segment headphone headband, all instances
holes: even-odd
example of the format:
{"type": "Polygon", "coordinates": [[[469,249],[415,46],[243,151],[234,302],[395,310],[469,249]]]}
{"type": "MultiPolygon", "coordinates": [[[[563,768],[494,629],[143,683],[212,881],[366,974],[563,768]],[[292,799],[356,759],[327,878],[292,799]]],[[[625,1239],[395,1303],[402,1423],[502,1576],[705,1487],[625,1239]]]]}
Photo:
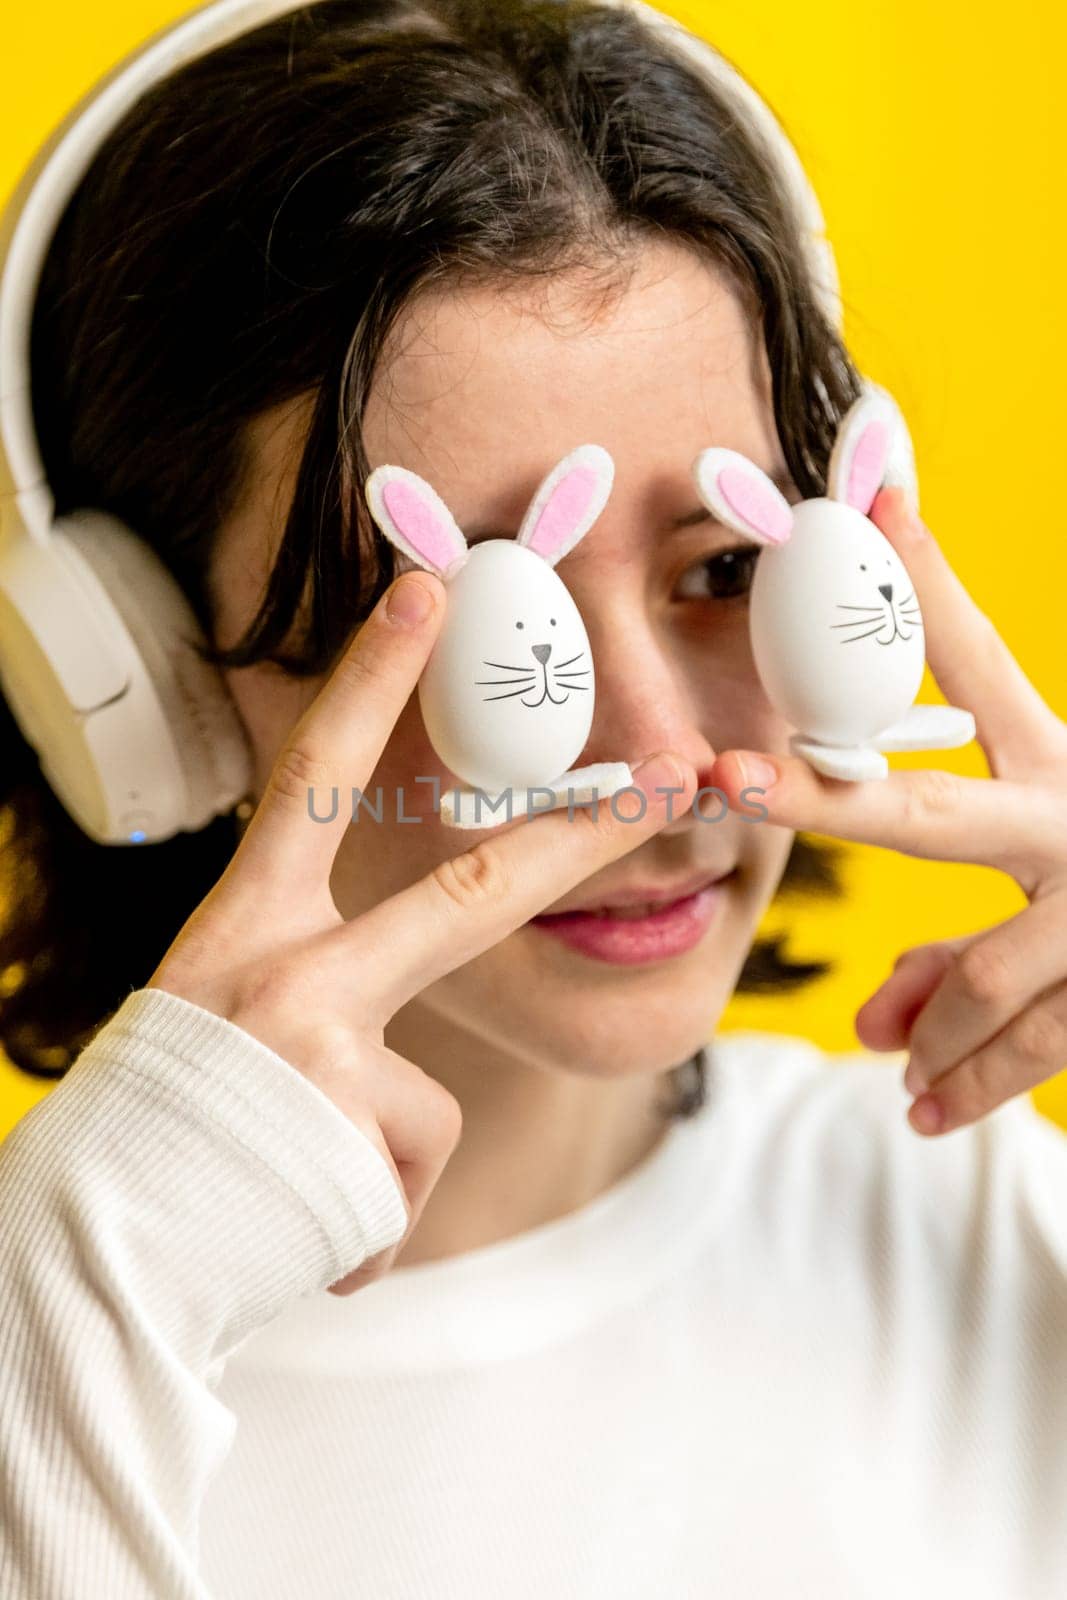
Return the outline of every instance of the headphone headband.
{"type": "MultiPolygon", "coordinates": [[[[48,538],[55,509],[34,426],[30,389],[30,334],[34,301],[48,249],[64,210],[106,138],[142,94],[173,71],[259,25],[302,8],[289,0],[217,0],[153,35],[102,78],[55,129],[23,175],[0,220],[0,251],[4,263],[0,285],[0,509],[13,498],[16,524],[37,542],[48,538]]],[[[642,0],[602,0],[638,15],[737,103],[747,124],[767,147],[803,229],[815,287],[832,321],[841,321],[837,277],[819,203],[796,152],[768,106],[732,66],[709,45],[642,0]]]]}
{"type": "Polygon", "coordinates": [[[297,9],[290,0],[219,0],[157,32],[103,76],[60,123],[27,168],[4,213],[0,241],[4,252],[0,299],[0,489],[14,497],[20,524],[33,539],[47,539],[55,506],[44,469],[33,419],[30,391],[30,333],[34,300],[48,249],[61,216],[105,139],[139,97],[171,72],[255,25],[297,9]]]}

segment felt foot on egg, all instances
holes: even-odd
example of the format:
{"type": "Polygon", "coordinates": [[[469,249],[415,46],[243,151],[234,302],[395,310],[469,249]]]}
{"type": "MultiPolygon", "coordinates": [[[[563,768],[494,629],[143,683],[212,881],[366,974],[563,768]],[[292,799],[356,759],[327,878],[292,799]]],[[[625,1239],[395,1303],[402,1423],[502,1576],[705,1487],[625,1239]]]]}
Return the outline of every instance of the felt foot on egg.
{"type": "Polygon", "coordinates": [[[572,796],[575,804],[608,798],[633,784],[632,769],[624,762],[598,763],[581,768],[571,769],[560,777],[544,787],[553,790],[557,806],[566,805],[572,796]]]}
{"type": "Polygon", "coordinates": [[[795,733],[790,739],[790,749],[805,760],[818,772],[826,776],[851,781],[885,779],[890,767],[882,754],[871,746],[829,746],[795,733]]]}
{"type": "Polygon", "coordinates": [[[571,770],[549,783],[505,790],[493,795],[482,789],[452,789],[442,793],[440,807],[441,822],[447,827],[491,829],[528,813],[535,814],[565,807],[570,803],[580,805],[607,798],[632,785],[632,772],[627,763],[596,763],[571,770]]]}
{"type": "Polygon", "coordinates": [[[970,742],[975,736],[976,728],[975,719],[970,712],[957,707],[928,704],[913,705],[905,716],[873,736],[872,743],[881,750],[896,751],[917,751],[958,747],[970,742]]]}

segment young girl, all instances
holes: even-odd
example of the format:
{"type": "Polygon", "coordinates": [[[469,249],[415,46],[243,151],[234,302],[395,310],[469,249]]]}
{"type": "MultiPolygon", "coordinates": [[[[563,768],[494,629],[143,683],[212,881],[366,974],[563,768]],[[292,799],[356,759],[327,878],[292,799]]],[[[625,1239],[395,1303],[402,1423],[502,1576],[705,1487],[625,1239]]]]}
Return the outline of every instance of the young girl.
{"type": "Polygon", "coordinates": [[[330,0],[261,26],[167,76],[128,112],[93,161],[58,229],[39,288],[33,335],[33,404],[57,511],[98,506],[137,528],[190,598],[247,732],[255,773],[248,805],[166,843],[109,852],[74,826],[9,718],[3,747],[11,916],[0,951],[3,1047],[24,1068],[62,1078],[0,1147],[0,1592],[6,1600],[257,1600],[944,1596],[1046,1600],[1067,1590],[1067,1142],[1025,1096],[1067,1056],[1067,734],[960,585],[900,489],[883,489],[871,513],[905,560],[930,625],[928,657],[949,702],[973,709],[991,780],[913,770],[867,785],[824,780],[788,753],[789,730],[762,693],[749,648],[746,597],[757,553],[696,503],[689,467],[710,443],[742,451],[797,500],[823,491],[830,446],[861,379],[820,304],[797,218],[766,151],[720,91],[637,11],[568,0],[330,0]],[[636,779],[628,797],[461,835],[443,825],[428,778],[451,779],[428,741],[414,692],[446,611],[443,583],[400,557],[372,526],[361,489],[374,465],[401,464],[431,481],[469,540],[512,536],[545,472],[585,441],[609,449],[617,472],[606,510],[559,568],[587,624],[597,673],[596,713],[582,762],[629,761],[636,779]],[[804,1038],[715,1029],[736,987],[786,988],[815,974],[753,939],[776,892],[833,885],[807,828],[929,857],[982,862],[1013,874],[1031,903],[999,927],[908,953],[858,1019],[870,1051],[911,1051],[907,1081],[866,1052],[835,1061],[804,1038]],[[382,811],[311,821],[307,791],[384,794],[382,811]]]}

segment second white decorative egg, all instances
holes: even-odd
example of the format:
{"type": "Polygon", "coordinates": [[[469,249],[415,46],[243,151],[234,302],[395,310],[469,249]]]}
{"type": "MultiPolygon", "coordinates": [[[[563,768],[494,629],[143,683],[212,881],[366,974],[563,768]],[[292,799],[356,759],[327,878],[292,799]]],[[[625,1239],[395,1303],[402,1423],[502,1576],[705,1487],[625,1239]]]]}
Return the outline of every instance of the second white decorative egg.
{"type": "Polygon", "coordinates": [[[776,708],[804,735],[830,745],[859,745],[904,716],[915,700],[924,672],[925,648],[921,614],[907,570],[889,542],[868,518],[849,505],[821,497],[794,506],[792,535],[786,543],[762,548],[755,570],[750,597],[750,630],[754,661],[765,692],[776,708]]]}

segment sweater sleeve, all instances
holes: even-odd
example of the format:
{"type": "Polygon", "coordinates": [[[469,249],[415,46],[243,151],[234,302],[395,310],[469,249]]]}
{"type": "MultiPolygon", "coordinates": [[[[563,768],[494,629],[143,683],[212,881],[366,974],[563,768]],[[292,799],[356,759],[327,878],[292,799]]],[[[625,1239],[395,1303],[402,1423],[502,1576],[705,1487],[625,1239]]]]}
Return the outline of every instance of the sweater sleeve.
{"type": "Polygon", "coordinates": [[[159,988],[132,991],[51,1092],[25,1115],[0,1146],[0,1596],[20,1600],[212,1600],[198,1574],[199,1518],[205,1492],[232,1445],[237,1420],[213,1392],[229,1354],[297,1297],[321,1291],[403,1236],[408,1221],[405,1202],[384,1158],[328,1097],[280,1056],[235,1024],[159,988]]]}

